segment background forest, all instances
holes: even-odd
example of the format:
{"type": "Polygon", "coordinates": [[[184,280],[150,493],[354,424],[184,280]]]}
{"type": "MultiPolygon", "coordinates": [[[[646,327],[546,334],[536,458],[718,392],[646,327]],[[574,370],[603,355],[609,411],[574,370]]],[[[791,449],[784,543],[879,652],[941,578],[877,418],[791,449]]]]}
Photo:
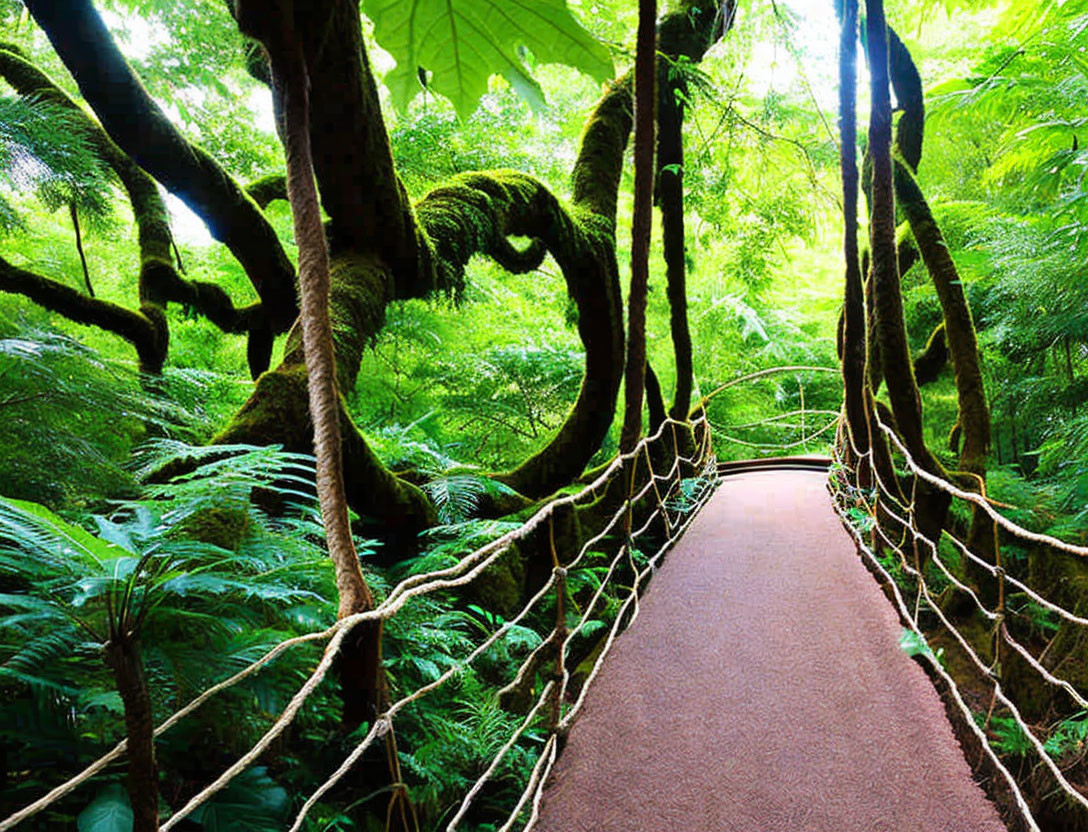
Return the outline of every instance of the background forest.
{"type": "MultiPolygon", "coordinates": [[[[337,591],[312,493],[312,459],[295,448],[220,443],[253,393],[254,339],[244,311],[261,299],[241,262],[177,196],[158,186],[169,215],[163,252],[186,282],[217,285],[234,300],[229,317],[204,290],[162,306],[170,348],[161,372],[151,377],[131,338],[78,312],[82,300],[36,303],[30,273],[109,306],[134,307],[146,252],[130,189],[79,113],[52,91],[27,89],[21,62],[32,64],[77,103],[81,90],[26,5],[0,0],[0,750],[0,817],[24,805],[125,736],[125,701],[100,650],[119,627],[135,627],[157,717],[279,643],[336,619],[337,591]]],[[[988,492],[1021,523],[1082,543],[1088,530],[1088,143],[1088,1],[908,2],[889,0],[887,16],[917,62],[927,96],[926,147],[917,174],[959,269],[975,319],[993,426],[988,492]]],[[[837,118],[837,27],[833,0],[744,0],[729,31],[700,60],[676,59],[668,67],[685,114],[683,181],[688,312],[697,395],[766,369],[789,367],[727,388],[707,408],[717,458],[828,452],[843,399],[835,340],[842,299],[842,217],[837,118]]],[[[486,472],[507,471],[546,448],[577,399],[586,359],[578,309],[554,257],[518,274],[475,256],[449,291],[394,301],[359,356],[356,383],[344,391],[347,413],[387,471],[411,473],[436,515],[407,557],[402,540],[362,510],[353,527],[367,580],[379,597],[404,576],[441,566],[517,525],[518,516],[488,510],[517,491],[486,472]]],[[[533,175],[566,202],[585,124],[611,73],[580,58],[538,61],[532,48],[518,47],[526,74],[484,75],[483,95],[456,94],[406,75],[383,36],[391,4],[363,2],[365,44],[375,72],[397,173],[413,200],[466,171],[510,169],[533,175]]],[[[255,199],[290,261],[297,258],[290,208],[282,196],[283,157],[270,90],[253,72],[253,48],[221,0],[107,0],[94,4],[133,71],[183,139],[200,148],[255,199]]],[[[490,694],[494,681],[542,643],[542,622],[525,621],[451,690],[405,713],[400,762],[424,828],[437,826],[520,718],[501,709],[490,694]]],[[[275,829],[358,737],[344,730],[335,690],[310,698],[282,745],[183,824],[195,828],[275,829]]],[[[310,645],[199,713],[185,732],[159,740],[160,800],[176,810],[208,775],[252,743],[322,654],[310,645]]],[[[480,597],[427,599],[387,628],[383,645],[392,684],[408,686],[434,680],[516,608],[506,585],[492,585],[480,597]]],[[[928,444],[950,465],[957,393],[938,330],[943,316],[922,262],[903,274],[905,315],[924,403],[928,444]]],[[[38,817],[39,828],[129,829],[134,813],[119,765],[38,817]]],[[[647,357],[668,403],[677,384],[659,216],[654,214],[646,331],[647,357]]],[[[633,60],[637,13],[629,2],[579,0],[567,5],[621,74],[633,60]]],[[[306,829],[385,828],[384,817],[367,813],[390,793],[344,786],[317,804],[306,829]]],[[[492,809],[516,794],[535,757],[531,735],[508,759],[473,828],[495,829],[492,809]]],[[[625,163],[618,191],[615,255],[626,297],[633,202],[631,166],[625,163]]],[[[620,447],[621,407],[588,465],[610,460],[620,447]]],[[[272,347],[272,367],[293,347],[282,331],[272,347]]],[[[614,599],[594,625],[603,631],[618,614],[614,599]]]]}

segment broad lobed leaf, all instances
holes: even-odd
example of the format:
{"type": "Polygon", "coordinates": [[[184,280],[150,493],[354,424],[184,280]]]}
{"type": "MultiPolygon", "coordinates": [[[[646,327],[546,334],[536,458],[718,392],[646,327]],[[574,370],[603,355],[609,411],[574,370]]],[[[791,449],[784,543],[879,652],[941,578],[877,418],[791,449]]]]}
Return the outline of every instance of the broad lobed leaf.
{"type": "Polygon", "coordinates": [[[527,49],[538,63],[562,63],[578,68],[602,83],[612,77],[613,65],[607,48],[586,31],[570,12],[564,0],[364,0],[364,11],[375,24],[374,35],[379,44],[393,55],[398,65],[385,79],[396,107],[402,111],[421,90],[420,70],[430,74],[429,87],[450,100],[462,118],[469,116],[486,90],[489,77],[501,73],[534,108],[543,105],[543,93],[528,69],[523,50],[527,49]]]}

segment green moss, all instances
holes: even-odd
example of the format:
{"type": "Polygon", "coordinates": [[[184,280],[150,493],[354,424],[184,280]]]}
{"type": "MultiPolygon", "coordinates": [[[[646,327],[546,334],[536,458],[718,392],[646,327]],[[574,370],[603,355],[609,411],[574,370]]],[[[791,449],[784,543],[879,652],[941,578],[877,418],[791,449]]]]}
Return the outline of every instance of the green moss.
{"type": "Polygon", "coordinates": [[[213,444],[243,443],[259,445],[281,444],[289,451],[310,453],[312,449],[311,427],[308,408],[307,374],[304,364],[283,365],[258,379],[253,393],[225,430],[213,440],[213,444]]]}
{"type": "Polygon", "coordinates": [[[245,191],[262,209],[268,206],[274,200],[288,200],[285,174],[277,173],[264,176],[252,182],[246,186],[245,191]]]}
{"type": "Polygon", "coordinates": [[[252,529],[252,521],[248,513],[243,509],[209,508],[190,517],[178,527],[179,531],[185,538],[210,544],[229,551],[236,551],[252,529]]]}
{"type": "Polygon", "coordinates": [[[514,545],[474,581],[465,587],[465,597],[467,601],[493,611],[502,617],[511,618],[521,609],[526,593],[526,567],[525,556],[521,548],[514,545]]]}

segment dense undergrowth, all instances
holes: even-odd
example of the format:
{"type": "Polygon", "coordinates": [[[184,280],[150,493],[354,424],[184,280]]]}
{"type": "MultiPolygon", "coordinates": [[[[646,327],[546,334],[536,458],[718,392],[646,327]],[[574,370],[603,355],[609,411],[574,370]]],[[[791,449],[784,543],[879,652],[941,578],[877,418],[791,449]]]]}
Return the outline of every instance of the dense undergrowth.
{"type": "MultiPolygon", "coordinates": [[[[109,333],[73,323],[6,293],[0,317],[0,815],[38,796],[124,735],[121,703],[100,650],[126,603],[134,609],[157,718],[278,641],[322,628],[336,617],[336,588],[311,499],[309,459],[271,449],[235,448],[228,459],[199,455],[250,394],[244,339],[216,329],[191,307],[170,306],[171,357],[161,378],[140,377],[130,347],[109,333]],[[153,472],[177,453],[202,460],[183,480],[156,482],[153,472]]],[[[888,3],[931,88],[927,153],[919,173],[960,270],[977,325],[995,433],[986,488],[1016,522],[1078,542],[1088,540],[1088,324],[1083,267],[1088,258],[1083,101],[1088,93],[1083,57],[1088,6],[1073,0],[916,19],[925,9],[888,3]]],[[[685,178],[689,317],[700,393],[751,373],[782,366],[836,368],[835,328],[840,294],[837,146],[826,98],[815,93],[828,78],[809,61],[816,25],[783,2],[745,9],[746,19],[688,77],[685,178]],[[778,56],[768,72],[748,72],[769,50],[778,56]]],[[[480,520],[479,506],[505,493],[486,473],[510,468],[547,443],[576,397],[584,361],[576,314],[557,264],[549,260],[520,276],[474,260],[459,296],[393,302],[345,401],[352,417],[388,468],[415,470],[442,523],[425,536],[416,555],[391,569],[375,567],[382,553],[357,524],[364,569],[379,598],[404,576],[440,567],[509,529],[514,520],[480,520]]],[[[81,132],[42,102],[26,101],[0,86],[0,255],[113,302],[132,303],[138,262],[129,207],[81,132]],[[83,257],[75,246],[73,216],[80,222],[83,257]]],[[[540,67],[551,106],[534,114],[503,81],[494,80],[477,113],[464,120],[430,91],[390,120],[392,148],[407,189],[417,197],[444,179],[472,169],[513,168],[532,173],[563,195],[584,117],[599,90],[571,69],[540,67]]],[[[165,40],[134,59],[151,93],[178,101],[170,116],[241,179],[252,180],[283,167],[274,132],[227,115],[262,94],[237,55],[216,39],[219,9],[185,15],[183,5],[115,3],[109,7],[149,14],[165,40]]],[[[455,683],[406,710],[398,724],[399,764],[425,828],[436,828],[521,717],[500,708],[495,691],[552,627],[547,610],[519,626],[455,683]]],[[[838,375],[800,368],[729,387],[707,406],[718,458],[827,452],[842,399],[838,375]]],[[[205,828],[275,829],[359,738],[341,730],[338,695],[326,685],[268,757],[193,819],[205,828]]],[[[255,739],[321,656],[316,647],[300,646],[160,740],[163,799],[174,806],[255,739]]],[[[385,632],[385,662],[394,689],[413,690],[457,663],[513,612],[510,596],[471,597],[450,592],[410,606],[385,632]]],[[[384,812],[388,762],[379,754],[317,807],[308,829],[349,829],[384,812]]],[[[242,303],[256,299],[240,265],[190,218],[176,221],[177,260],[187,278],[215,281],[242,303]]],[[[118,765],[44,817],[41,828],[115,829],[127,806],[118,765]]],[[[484,831],[520,791],[542,743],[534,726],[503,765],[471,822],[484,831]]],[[[668,400],[675,383],[663,263],[654,259],[649,299],[648,356],[668,400]]],[[[923,391],[927,444],[950,466],[958,402],[947,367],[923,391]]],[[[1042,608],[1013,597],[1017,631],[1056,661],[1080,662],[1085,653],[1042,608]]],[[[912,351],[921,353],[942,313],[923,269],[916,265],[902,280],[912,351]]],[[[1083,767],[1088,721],[1083,714],[1041,711],[1048,751],[1066,767],[1083,767]]],[[[6,33],[74,91],[74,85],[16,3],[0,2],[6,33]]],[[[1023,739],[997,714],[987,727],[1007,758],[1026,766],[1023,739]]],[[[632,12],[624,4],[607,4],[596,31],[612,41],[625,39],[632,12]]],[[[295,256],[288,208],[278,200],[264,210],[290,258],[295,256]]],[[[585,655],[618,611],[612,597],[575,650],[585,655]]],[[[593,590],[603,568],[596,552],[571,586],[575,599],[593,590]]],[[[1049,556],[1009,545],[1009,567],[1027,575],[1049,556]]],[[[631,183],[626,172],[620,191],[620,228],[629,225],[631,183]]],[[[593,463],[614,456],[620,428],[615,423],[593,463]]],[[[617,261],[627,261],[629,240],[620,233],[617,261]]]]}

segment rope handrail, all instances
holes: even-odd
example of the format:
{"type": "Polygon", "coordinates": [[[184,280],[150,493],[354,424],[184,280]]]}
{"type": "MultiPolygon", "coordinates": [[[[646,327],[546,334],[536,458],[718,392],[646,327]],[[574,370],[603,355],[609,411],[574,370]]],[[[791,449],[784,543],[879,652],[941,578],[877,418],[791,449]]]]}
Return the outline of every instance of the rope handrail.
{"type": "MultiPolygon", "coordinates": [[[[626,555],[635,577],[613,622],[606,647],[601,650],[579,693],[584,696],[619,629],[636,615],[639,585],[683,532],[712,492],[716,479],[709,428],[703,415],[686,423],[667,417],[652,434],[642,439],[631,451],[616,456],[597,477],[574,493],[559,495],[543,505],[520,526],[475,549],[449,567],[407,577],[397,584],[375,609],[342,618],[325,629],[284,640],[234,674],[209,687],[158,725],[153,734],[158,737],[219,694],[256,674],[292,647],[311,642],[328,642],[321,659],[263,735],[218,776],[161,823],[161,830],[168,832],[254,763],[291,724],[305,703],[327,675],[347,634],[361,622],[391,619],[415,598],[472,583],[514,545],[549,522],[552,541],[557,511],[593,502],[604,489],[631,466],[645,465],[648,476],[639,489],[623,487],[626,494],[619,505],[565,565],[557,568],[514,617],[504,622],[464,657],[435,679],[398,699],[381,713],[342,763],[303,803],[290,829],[299,830],[310,810],[375,742],[393,734],[395,717],[402,709],[448,683],[512,630],[548,597],[553,595],[560,610],[566,591],[566,570],[578,567],[595,545],[616,532],[626,520],[626,539],[575,627],[568,631],[561,621],[545,641],[558,641],[558,663],[562,674],[547,683],[517,730],[507,739],[475,786],[467,793],[448,829],[454,829],[490,776],[550,702],[556,715],[552,730],[512,815],[501,829],[510,829],[531,800],[534,818],[539,808],[540,794],[558,750],[558,738],[580,705],[581,697],[562,719],[563,700],[571,677],[563,665],[573,637],[582,630],[626,555]],[[666,529],[663,541],[641,571],[636,565],[631,551],[637,541],[653,532],[658,523],[666,529]],[[664,475],[654,472],[650,448],[665,437],[666,429],[673,431],[672,463],[664,475]],[[692,431],[700,439],[689,457],[679,453],[677,429],[692,431]],[[638,528],[631,529],[632,510],[650,499],[652,507],[638,528]],[[699,486],[694,496],[682,487],[686,472],[699,486]]],[[[124,754],[128,746],[124,740],[74,776],[0,822],[0,832],[12,828],[69,794],[124,754]]],[[[537,647],[515,672],[515,681],[536,673],[529,663],[540,661],[537,647]]]]}
{"type": "Polygon", "coordinates": [[[1030,725],[1002,681],[1001,646],[1005,645],[1047,684],[1064,692],[1078,709],[1088,711],[1088,697],[1073,684],[1042,664],[1045,650],[1038,656],[1013,636],[1008,623],[1021,612],[1007,608],[1007,587],[1015,588],[1031,601],[1073,625],[1088,626],[1088,618],[1074,614],[1007,572],[999,557],[990,564],[947,528],[940,529],[939,541],[947,540],[953,549],[996,581],[997,589],[996,607],[989,608],[978,591],[956,576],[940,556],[940,545],[919,529],[915,508],[919,483],[924,483],[985,512],[991,523],[1013,538],[1080,558],[1088,554],[1088,549],[1048,535],[1030,531],[999,513],[985,495],[965,490],[921,467],[896,432],[871,411],[872,424],[887,436],[892,450],[901,458],[912,483],[909,496],[882,480],[872,448],[860,452],[847,426],[840,430],[835,449],[835,465],[829,486],[835,508],[871,569],[891,592],[904,624],[927,644],[926,637],[918,623],[923,601],[925,612],[933,615],[941,631],[947,632],[975,669],[992,687],[993,700],[983,725],[977,725],[956,684],[930,649],[920,654],[948,686],[951,698],[980,743],[986,757],[1008,785],[1020,818],[1029,830],[1040,828],[1016,778],[1002,763],[986,732],[995,705],[999,705],[1025,739],[1032,756],[1045,768],[1058,790],[1070,803],[1088,811],[1088,798],[1070,782],[1034,728],[1030,725]],[[989,664],[945,612],[921,565],[932,561],[951,589],[970,598],[974,610],[990,623],[994,659],[989,664]],[[917,585],[918,600],[912,616],[897,583],[877,555],[881,548],[895,555],[895,566],[917,585]],[[850,479],[855,471],[844,462],[843,451],[850,450],[853,466],[865,465],[873,486],[864,490],[850,479]],[[872,543],[867,545],[856,523],[856,511],[868,518],[864,530],[872,533],[872,543]],[[913,566],[904,548],[913,548],[913,566]],[[899,530],[894,533],[884,526],[890,523],[899,530]]]}
{"type": "Polygon", "coordinates": [[[1052,547],[1079,556],[1088,557],[1088,547],[1072,544],[1050,535],[1030,531],[1010,520],[993,508],[988,501],[978,494],[962,490],[946,480],[930,473],[917,464],[894,431],[877,416],[875,420],[878,426],[890,439],[903,456],[912,473],[932,485],[957,498],[973,504],[984,510],[992,520],[1017,537],[1052,547]]]}

